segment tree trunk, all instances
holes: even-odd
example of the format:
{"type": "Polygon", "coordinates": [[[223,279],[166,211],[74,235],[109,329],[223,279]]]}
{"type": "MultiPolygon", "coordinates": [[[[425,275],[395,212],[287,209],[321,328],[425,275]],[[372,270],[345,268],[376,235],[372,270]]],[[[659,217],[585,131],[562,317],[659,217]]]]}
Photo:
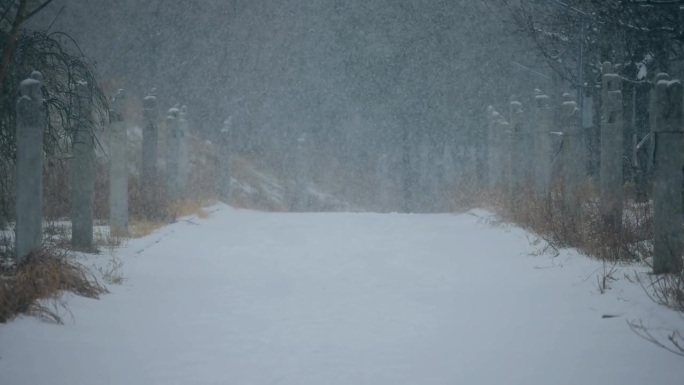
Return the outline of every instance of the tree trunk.
{"type": "Polygon", "coordinates": [[[1,56],[0,67],[0,84],[2,84],[6,75],[16,43],[19,31],[24,21],[26,20],[25,13],[28,0],[20,0],[20,1],[16,15],[9,33],[6,39],[1,56]]]}

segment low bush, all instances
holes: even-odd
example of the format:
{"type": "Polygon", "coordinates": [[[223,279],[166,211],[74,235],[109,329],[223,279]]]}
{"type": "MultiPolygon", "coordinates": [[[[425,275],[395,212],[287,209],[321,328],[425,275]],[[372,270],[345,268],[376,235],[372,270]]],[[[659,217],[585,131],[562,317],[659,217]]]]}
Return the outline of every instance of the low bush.
{"type": "Polygon", "coordinates": [[[606,224],[602,216],[596,192],[591,182],[587,182],[577,193],[577,209],[571,214],[565,206],[563,196],[563,185],[555,182],[546,198],[537,198],[530,183],[516,199],[498,190],[485,196],[485,206],[496,212],[505,220],[516,224],[533,233],[558,248],[572,247],[590,257],[609,262],[631,262],[638,261],[649,262],[652,258],[652,250],[649,243],[652,238],[652,216],[650,203],[637,203],[629,200],[625,202],[622,226],[617,228],[606,224]]]}
{"type": "Polygon", "coordinates": [[[97,298],[108,291],[86,267],[73,260],[69,253],[55,248],[45,247],[31,254],[19,263],[15,263],[9,258],[3,258],[3,263],[0,267],[0,322],[6,322],[19,314],[30,314],[57,323],[62,323],[62,319],[55,307],[51,308],[49,304],[57,304],[63,291],[90,298],[97,298]]]}
{"type": "MultiPolygon", "coordinates": [[[[563,196],[563,187],[561,183],[554,183],[545,199],[536,198],[531,184],[527,185],[519,196],[513,197],[501,190],[481,194],[484,206],[495,212],[505,221],[512,222],[537,235],[554,248],[571,247],[588,256],[603,261],[603,273],[597,274],[597,285],[600,293],[604,293],[615,279],[618,264],[636,262],[652,267],[654,254],[652,245],[653,233],[653,211],[651,202],[637,202],[631,193],[623,203],[623,216],[620,226],[612,226],[603,218],[597,193],[592,183],[588,182],[578,190],[576,211],[571,214],[565,206],[563,196]]],[[[684,271],[675,274],[643,275],[635,274],[635,279],[643,288],[653,301],[682,313],[684,320],[684,271]]],[[[677,355],[684,356],[684,334],[677,330],[664,331],[651,329],[639,321],[630,321],[629,325],[636,334],[650,342],[677,355]]]]}

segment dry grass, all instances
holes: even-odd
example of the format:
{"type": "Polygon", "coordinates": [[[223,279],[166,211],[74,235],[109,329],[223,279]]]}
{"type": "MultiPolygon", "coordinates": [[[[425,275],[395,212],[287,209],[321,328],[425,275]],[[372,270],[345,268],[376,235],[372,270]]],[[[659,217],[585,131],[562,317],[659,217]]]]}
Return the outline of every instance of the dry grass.
{"type": "Polygon", "coordinates": [[[107,284],[111,284],[118,285],[122,284],[125,279],[122,272],[123,266],[123,262],[117,257],[112,254],[108,263],[105,267],[99,267],[98,270],[101,274],[102,278],[107,284]]]}
{"type": "Polygon", "coordinates": [[[114,229],[110,228],[108,233],[103,241],[103,245],[105,246],[120,247],[130,235],[128,230],[114,229]]]}
{"type": "MultiPolygon", "coordinates": [[[[646,279],[636,274],[634,275],[635,279],[654,302],[664,305],[680,312],[684,321],[684,271],[678,274],[648,275],[646,279]]],[[[684,357],[684,333],[679,330],[672,330],[654,329],[647,326],[640,320],[638,321],[629,321],[628,324],[635,334],[657,346],[670,352],[678,355],[684,357]]]]}
{"type": "Polygon", "coordinates": [[[206,204],[214,203],[217,201],[215,200],[208,202],[203,203],[196,200],[186,199],[174,204],[172,209],[176,217],[182,217],[194,215],[200,218],[207,218],[209,214],[204,208],[206,204]]]}
{"type": "Polygon", "coordinates": [[[128,182],[128,198],[129,217],[134,221],[170,221],[169,216],[171,212],[168,199],[165,188],[166,184],[162,174],[160,173],[155,181],[151,182],[148,186],[144,187],[139,177],[130,175],[128,182]]]}
{"type": "Polygon", "coordinates": [[[108,230],[100,229],[94,231],[94,241],[95,247],[99,248],[104,247],[112,251],[116,248],[120,247],[124,244],[128,234],[113,232],[108,230]]]}
{"type": "Polygon", "coordinates": [[[636,274],[633,280],[640,284],[645,291],[654,302],[661,304],[678,311],[684,313],[684,271],[677,274],[648,275],[646,279],[636,274]]]}
{"type": "Polygon", "coordinates": [[[129,226],[129,234],[131,238],[140,238],[148,235],[159,229],[165,225],[165,222],[155,221],[143,221],[132,222],[129,226]]]}
{"type": "Polygon", "coordinates": [[[99,295],[107,292],[106,288],[98,282],[94,275],[84,266],[70,259],[68,254],[64,252],[58,252],[53,249],[44,248],[31,254],[21,264],[4,266],[0,280],[0,322],[5,322],[22,313],[34,315],[53,322],[62,323],[62,319],[59,314],[59,307],[64,308],[58,300],[62,292],[69,292],[89,298],[99,298],[99,295]]]}
{"type": "MultiPolygon", "coordinates": [[[[517,224],[537,235],[555,249],[563,247],[572,247],[584,254],[603,262],[603,269],[597,273],[596,282],[599,292],[603,293],[610,289],[610,284],[617,279],[618,265],[624,262],[638,262],[651,266],[653,256],[652,241],[653,237],[652,208],[651,203],[639,203],[633,197],[623,202],[624,210],[621,226],[617,228],[606,225],[601,214],[598,195],[593,185],[590,181],[578,191],[578,217],[572,217],[565,212],[562,193],[563,187],[559,182],[552,186],[548,199],[536,199],[529,184],[520,196],[527,198],[514,200],[499,192],[483,195],[486,206],[499,214],[503,219],[517,224]]],[[[644,278],[636,274],[634,280],[639,283],[650,298],[655,302],[681,312],[684,318],[684,271],[677,274],[649,275],[644,278]]],[[[632,321],[628,324],[636,334],[653,344],[680,356],[684,356],[684,334],[677,330],[672,330],[664,334],[662,330],[651,330],[640,321],[632,321]]],[[[631,276],[625,275],[627,279],[632,280],[631,276]]]]}
{"type": "MultiPolygon", "coordinates": [[[[111,233],[108,228],[100,227],[93,228],[93,239],[94,249],[87,252],[91,253],[99,253],[101,248],[105,248],[111,251],[123,245],[128,237],[128,234],[121,234],[111,233]]],[[[52,247],[65,250],[72,250],[71,233],[70,226],[57,224],[53,222],[46,225],[44,231],[47,243],[52,247]]],[[[83,250],[74,250],[78,252],[83,250]]]]}
{"type": "MultiPolygon", "coordinates": [[[[454,212],[463,212],[471,209],[481,204],[482,192],[478,186],[477,177],[473,174],[467,174],[462,176],[461,182],[458,184],[456,189],[450,194],[447,197],[449,205],[454,212]]],[[[488,199],[483,200],[488,202],[488,199]]]]}
{"type": "Polygon", "coordinates": [[[668,331],[663,337],[662,333],[658,333],[644,325],[643,321],[628,322],[629,326],[635,334],[659,347],[679,356],[684,357],[684,335],[678,331],[668,331]]]}
{"type": "Polygon", "coordinates": [[[652,255],[647,243],[652,237],[651,210],[649,205],[625,202],[625,219],[621,228],[613,228],[604,224],[593,184],[589,181],[578,190],[577,203],[579,207],[576,218],[567,213],[563,201],[562,186],[559,182],[552,186],[547,199],[537,199],[530,184],[525,187],[523,192],[513,203],[505,194],[495,193],[487,196],[487,206],[497,212],[506,220],[517,224],[558,248],[573,247],[588,256],[604,261],[647,261],[652,255]]]}

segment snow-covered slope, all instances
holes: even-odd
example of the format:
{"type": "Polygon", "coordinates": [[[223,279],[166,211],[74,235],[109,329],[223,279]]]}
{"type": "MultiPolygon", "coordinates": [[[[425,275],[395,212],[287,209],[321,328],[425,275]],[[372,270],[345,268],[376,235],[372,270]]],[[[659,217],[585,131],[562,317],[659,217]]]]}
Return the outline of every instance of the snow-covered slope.
{"type": "MultiPolygon", "coordinates": [[[[298,384],[376,384],[494,384],[555,385],[566,384],[675,385],[684,379],[682,359],[643,341],[631,332],[625,321],[642,319],[648,325],[667,328],[683,324],[680,316],[649,301],[639,286],[620,278],[606,294],[599,294],[595,283],[602,265],[564,250],[557,258],[538,254],[520,229],[490,227],[479,218],[483,212],[454,215],[347,214],[299,214],[254,212],[218,205],[208,219],[184,219],[142,239],[133,240],[118,251],[127,280],[98,301],[74,297],[67,299],[75,321],[59,326],[24,317],[0,327],[0,385],[69,384],[298,384]]],[[[615,277],[634,270],[624,267],[615,277]]]]}
{"type": "MultiPolygon", "coordinates": [[[[296,189],[293,181],[278,177],[264,166],[260,167],[243,158],[233,157],[231,171],[233,176],[231,180],[231,206],[269,211],[290,211],[295,200],[293,194],[296,189]]],[[[360,211],[360,208],[322,191],[313,182],[309,182],[307,187],[308,199],[307,211],[315,212],[320,211],[360,211]]]]}

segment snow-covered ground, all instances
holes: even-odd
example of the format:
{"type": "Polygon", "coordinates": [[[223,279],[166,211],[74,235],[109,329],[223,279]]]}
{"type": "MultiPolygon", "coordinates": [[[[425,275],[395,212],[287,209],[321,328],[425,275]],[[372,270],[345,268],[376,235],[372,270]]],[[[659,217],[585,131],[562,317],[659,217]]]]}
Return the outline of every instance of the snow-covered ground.
{"type": "Polygon", "coordinates": [[[649,301],[640,286],[623,278],[636,268],[621,267],[610,290],[601,295],[596,283],[603,270],[601,263],[564,251],[555,258],[540,253],[523,230],[486,225],[481,210],[459,215],[422,215],[329,213],[307,214],[266,213],[215,206],[210,218],[182,220],[144,238],[133,240],[115,252],[124,263],[125,282],[97,301],[72,296],[66,300],[74,318],[63,326],[23,317],[0,327],[0,385],[146,384],[269,384],[324,385],[438,384],[555,385],[566,384],[675,385],[684,382],[683,360],[637,337],[626,324],[630,320],[642,320],[653,328],[682,328],[684,320],[678,315],[649,301]]]}

